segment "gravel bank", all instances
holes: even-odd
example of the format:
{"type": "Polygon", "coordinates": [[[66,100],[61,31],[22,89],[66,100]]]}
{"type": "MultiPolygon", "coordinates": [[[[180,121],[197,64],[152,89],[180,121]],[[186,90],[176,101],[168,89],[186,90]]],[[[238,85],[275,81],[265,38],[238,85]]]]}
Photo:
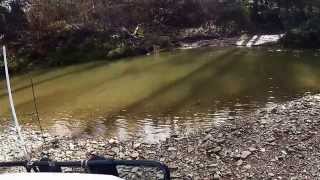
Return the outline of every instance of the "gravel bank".
{"type": "MultiPolygon", "coordinates": [[[[46,144],[43,145],[39,133],[32,131],[26,132],[28,147],[32,147],[33,154],[37,156],[39,151],[45,151],[57,160],[70,160],[85,159],[86,152],[95,150],[99,154],[118,159],[145,159],[158,160],[166,163],[170,167],[173,177],[177,179],[296,179],[320,179],[320,95],[315,95],[261,109],[246,116],[231,118],[219,127],[214,127],[185,136],[173,135],[165,141],[158,144],[148,144],[137,142],[120,142],[116,139],[107,140],[101,137],[76,139],[65,137],[53,137],[46,133],[46,144]]],[[[20,155],[18,151],[12,150],[13,135],[5,136],[11,132],[6,130],[0,137],[1,145],[0,160],[9,160],[20,155]]],[[[139,176],[143,174],[141,169],[121,169],[121,171],[133,173],[133,175],[123,174],[128,179],[143,179],[139,176]]],[[[156,173],[157,178],[161,178],[160,174],[156,173]]]]}

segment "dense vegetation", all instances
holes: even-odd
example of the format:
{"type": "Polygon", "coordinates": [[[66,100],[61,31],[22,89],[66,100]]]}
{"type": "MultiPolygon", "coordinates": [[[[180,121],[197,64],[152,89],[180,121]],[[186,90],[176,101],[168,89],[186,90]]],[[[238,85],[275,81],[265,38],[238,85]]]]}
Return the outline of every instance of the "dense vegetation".
{"type": "Polygon", "coordinates": [[[188,39],[211,38],[234,36],[244,33],[269,33],[288,32],[282,42],[287,46],[315,48],[320,46],[320,9],[320,1],[314,0],[0,0],[0,34],[4,35],[3,41],[8,44],[16,57],[17,68],[31,66],[35,64],[58,65],[66,64],[93,59],[112,59],[130,55],[146,53],[152,50],[155,45],[165,48],[169,48],[175,46],[177,42],[188,39]]]}

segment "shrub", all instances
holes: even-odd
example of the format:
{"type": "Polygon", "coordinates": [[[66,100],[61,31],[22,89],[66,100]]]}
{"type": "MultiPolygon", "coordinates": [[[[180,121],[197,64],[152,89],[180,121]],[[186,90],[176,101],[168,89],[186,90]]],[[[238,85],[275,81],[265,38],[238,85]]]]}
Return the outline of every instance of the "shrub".
{"type": "Polygon", "coordinates": [[[308,21],[297,28],[291,30],[283,37],[281,41],[282,43],[285,47],[294,48],[319,48],[320,46],[320,18],[315,18],[308,20],[308,21]]]}

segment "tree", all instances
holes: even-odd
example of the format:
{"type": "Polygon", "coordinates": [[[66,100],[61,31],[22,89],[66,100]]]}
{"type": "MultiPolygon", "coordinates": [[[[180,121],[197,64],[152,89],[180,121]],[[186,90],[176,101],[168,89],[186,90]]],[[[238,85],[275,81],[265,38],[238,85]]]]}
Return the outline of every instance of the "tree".
{"type": "Polygon", "coordinates": [[[4,0],[0,0],[0,34],[4,34],[6,31],[6,17],[8,13],[8,9],[5,7],[4,6],[4,0]]]}
{"type": "Polygon", "coordinates": [[[19,0],[11,1],[1,0],[0,3],[0,34],[4,34],[6,39],[17,38],[18,35],[20,31],[23,31],[27,29],[28,24],[27,19],[25,15],[24,9],[23,9],[26,2],[26,1],[19,0]]]}

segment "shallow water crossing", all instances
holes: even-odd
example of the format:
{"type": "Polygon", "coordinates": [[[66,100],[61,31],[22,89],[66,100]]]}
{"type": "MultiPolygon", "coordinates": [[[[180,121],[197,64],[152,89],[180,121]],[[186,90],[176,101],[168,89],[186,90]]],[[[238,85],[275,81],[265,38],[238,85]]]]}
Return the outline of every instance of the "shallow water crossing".
{"type": "MultiPolygon", "coordinates": [[[[145,56],[125,59],[114,62],[97,62],[47,70],[38,71],[23,75],[14,77],[12,81],[14,92],[14,97],[19,119],[25,124],[37,124],[33,115],[34,107],[30,81],[31,76],[35,84],[35,90],[42,125],[51,132],[56,134],[77,136],[92,135],[116,136],[121,139],[127,139],[133,137],[139,137],[148,142],[154,142],[165,138],[171,134],[192,132],[194,130],[212,126],[218,126],[226,120],[255,110],[268,104],[279,103],[301,97],[307,94],[315,94],[320,92],[320,51],[283,51],[272,49],[266,49],[226,48],[222,49],[212,48],[202,48],[198,49],[169,52],[154,56],[145,56]]],[[[0,113],[6,120],[9,116],[8,101],[4,81],[1,81],[0,100],[1,104],[0,113]]]]}

